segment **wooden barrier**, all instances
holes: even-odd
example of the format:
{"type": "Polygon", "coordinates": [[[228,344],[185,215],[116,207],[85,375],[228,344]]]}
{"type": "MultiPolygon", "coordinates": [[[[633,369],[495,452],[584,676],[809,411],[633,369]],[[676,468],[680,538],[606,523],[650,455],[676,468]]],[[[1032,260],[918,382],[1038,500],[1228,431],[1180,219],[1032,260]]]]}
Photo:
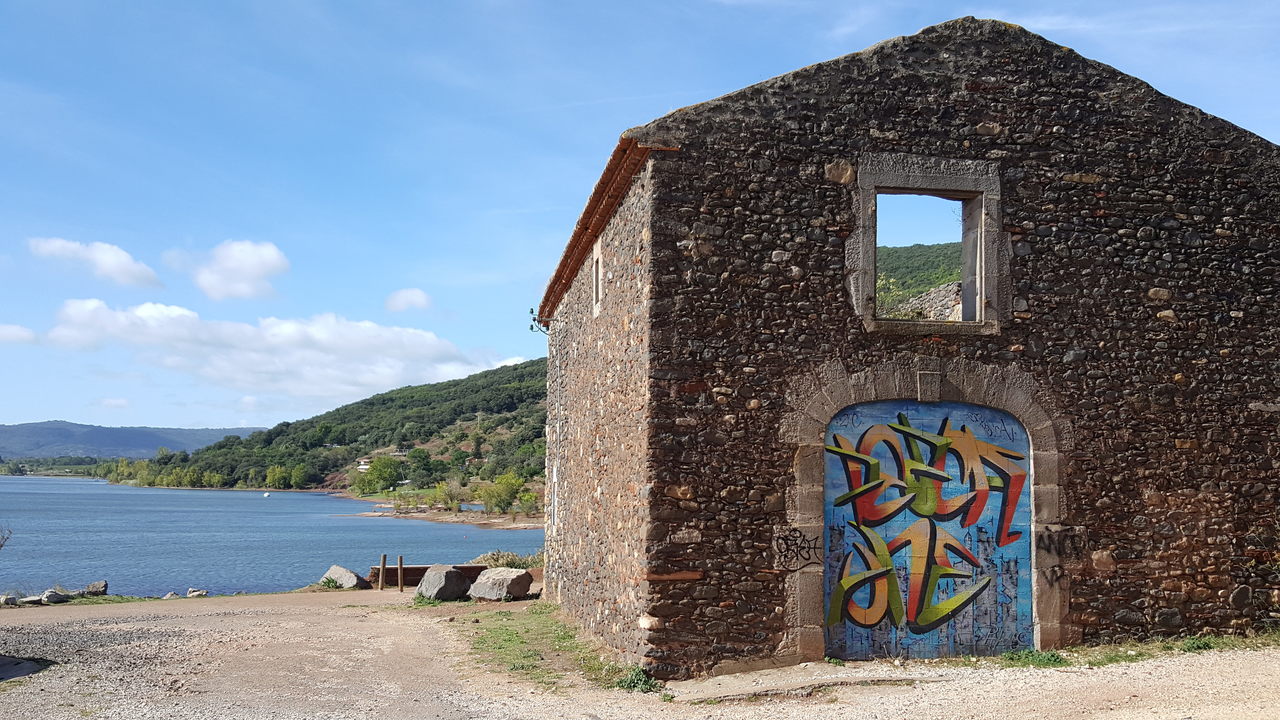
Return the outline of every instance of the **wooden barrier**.
{"type": "MultiPolygon", "coordinates": [[[[399,564],[388,567],[384,562],[370,567],[370,572],[366,579],[375,587],[381,588],[387,585],[394,584],[405,587],[416,588],[431,565],[417,565],[399,564]]],[[[483,570],[487,569],[488,565],[452,565],[451,567],[463,573],[470,581],[474,582],[483,570]]]]}

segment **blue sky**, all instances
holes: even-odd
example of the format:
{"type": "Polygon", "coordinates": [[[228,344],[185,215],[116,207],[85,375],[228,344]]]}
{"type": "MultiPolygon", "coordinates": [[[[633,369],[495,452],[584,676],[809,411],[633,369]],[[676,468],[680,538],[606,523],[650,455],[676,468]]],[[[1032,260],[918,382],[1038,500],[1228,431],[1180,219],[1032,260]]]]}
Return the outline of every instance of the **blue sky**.
{"type": "Polygon", "coordinates": [[[0,12],[0,423],[61,419],[107,425],[241,426],[302,418],[392,387],[450,378],[546,352],[543,336],[528,331],[527,309],[534,305],[620,132],[678,108],[941,21],[968,14],[1014,21],[1274,141],[1279,140],[1280,6],[1253,2],[854,2],[791,0],[657,0],[647,3],[499,0],[392,2],[86,2],[5,0],[0,12]]]}

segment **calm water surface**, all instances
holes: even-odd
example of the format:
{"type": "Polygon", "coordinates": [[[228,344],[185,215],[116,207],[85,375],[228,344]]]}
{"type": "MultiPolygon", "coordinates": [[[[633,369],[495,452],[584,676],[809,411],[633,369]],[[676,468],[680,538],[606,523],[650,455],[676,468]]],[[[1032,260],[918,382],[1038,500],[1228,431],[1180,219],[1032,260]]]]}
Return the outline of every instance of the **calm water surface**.
{"type": "Polygon", "coordinates": [[[319,494],[248,491],[188,490],[118,486],[90,479],[0,476],[0,526],[10,527],[14,536],[0,552],[0,592],[19,590],[38,592],[57,584],[73,589],[102,578],[109,581],[112,594],[157,595],[200,587],[216,594],[289,590],[317,581],[331,564],[340,564],[364,574],[382,553],[404,555],[406,564],[462,563],[494,548],[529,554],[543,545],[543,530],[493,530],[464,525],[402,519],[346,516],[371,510],[369,503],[319,494]]]}

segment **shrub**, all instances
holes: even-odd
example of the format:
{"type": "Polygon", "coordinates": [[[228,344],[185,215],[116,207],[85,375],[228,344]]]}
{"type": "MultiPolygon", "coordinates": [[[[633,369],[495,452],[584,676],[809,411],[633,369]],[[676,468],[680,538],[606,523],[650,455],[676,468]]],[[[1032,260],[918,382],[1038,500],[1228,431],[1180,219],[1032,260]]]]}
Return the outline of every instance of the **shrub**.
{"type": "Polygon", "coordinates": [[[545,564],[545,551],[541,549],[531,555],[520,555],[513,552],[497,550],[486,553],[472,560],[469,564],[482,564],[491,567],[503,567],[519,569],[542,568],[545,564]]]}

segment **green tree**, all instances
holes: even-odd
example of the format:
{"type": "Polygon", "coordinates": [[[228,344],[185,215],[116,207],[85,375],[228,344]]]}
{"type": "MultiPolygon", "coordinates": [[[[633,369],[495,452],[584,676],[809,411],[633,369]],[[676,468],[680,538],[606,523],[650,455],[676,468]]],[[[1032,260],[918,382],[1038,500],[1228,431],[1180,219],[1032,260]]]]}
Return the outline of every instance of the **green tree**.
{"type": "Polygon", "coordinates": [[[293,467],[290,477],[290,486],[294,489],[304,489],[308,484],[311,478],[311,474],[304,464],[300,463],[293,467]]]}
{"type": "Polygon", "coordinates": [[[484,504],[486,512],[505,513],[512,507],[524,485],[524,480],[514,473],[507,473],[497,477],[491,485],[476,490],[475,495],[478,500],[484,504]]]}
{"type": "Polygon", "coordinates": [[[540,511],[541,507],[538,495],[531,491],[525,491],[518,494],[515,501],[515,507],[516,511],[524,514],[530,516],[540,511]]]}
{"type": "Polygon", "coordinates": [[[288,487],[290,482],[290,473],[285,467],[278,465],[270,465],[266,471],[265,482],[266,487],[273,489],[284,489],[288,487]]]}
{"type": "Polygon", "coordinates": [[[364,475],[362,485],[368,489],[367,493],[377,493],[395,487],[401,479],[405,470],[405,464],[396,458],[386,455],[375,457],[371,463],[368,470],[364,475]]]}

